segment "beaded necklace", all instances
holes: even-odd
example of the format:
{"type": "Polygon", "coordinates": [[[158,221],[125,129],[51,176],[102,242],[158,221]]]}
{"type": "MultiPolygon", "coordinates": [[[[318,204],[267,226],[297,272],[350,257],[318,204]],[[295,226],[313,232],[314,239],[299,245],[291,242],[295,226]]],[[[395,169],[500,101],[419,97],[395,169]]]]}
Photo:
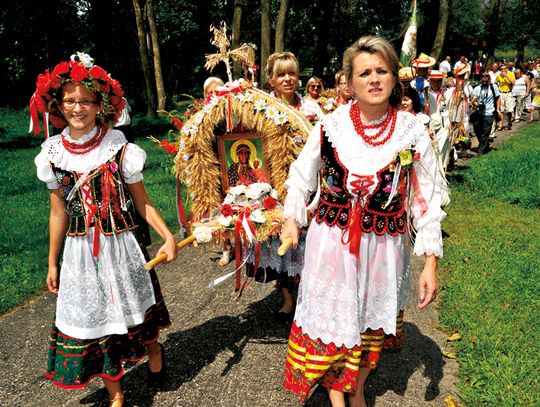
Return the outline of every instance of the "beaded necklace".
{"type": "Polygon", "coordinates": [[[86,153],[96,148],[101,142],[107,133],[108,128],[101,126],[97,127],[96,135],[86,142],[81,144],[71,143],[73,142],[68,141],[64,134],[61,135],[62,144],[67,151],[73,154],[81,155],[86,153]]]}
{"type": "Polygon", "coordinates": [[[387,142],[393,134],[397,118],[397,112],[393,107],[389,107],[385,120],[380,123],[364,125],[361,118],[360,108],[356,102],[350,109],[350,116],[357,134],[360,135],[365,142],[373,146],[378,146],[387,142]],[[372,129],[381,128],[375,134],[370,136],[365,133],[365,128],[372,129]],[[381,137],[390,125],[390,128],[387,135],[382,138],[381,137]]]}

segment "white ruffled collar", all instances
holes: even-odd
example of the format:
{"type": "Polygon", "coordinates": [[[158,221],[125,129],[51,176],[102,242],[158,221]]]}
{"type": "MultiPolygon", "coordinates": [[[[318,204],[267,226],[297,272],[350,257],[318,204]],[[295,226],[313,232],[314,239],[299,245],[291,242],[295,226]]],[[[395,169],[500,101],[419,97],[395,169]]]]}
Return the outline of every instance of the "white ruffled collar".
{"type": "Polygon", "coordinates": [[[42,150],[46,153],[48,161],[55,165],[55,167],[65,170],[74,171],[80,173],[85,173],[93,170],[113,157],[127,142],[126,138],[120,130],[109,129],[100,144],[95,149],[83,154],[75,154],[71,153],[65,149],[62,143],[62,134],[69,141],[73,143],[80,144],[86,142],[96,135],[97,128],[93,128],[90,132],[84,135],[76,141],[69,136],[69,131],[65,128],[62,133],[48,138],[42,145],[42,150]]]}
{"type": "Polygon", "coordinates": [[[70,134],[69,127],[65,127],[61,134],[63,136],[71,143],[78,144],[82,144],[92,139],[97,133],[97,126],[93,128],[89,131],[89,132],[85,134],[77,140],[72,138],[70,134]]]}
{"type": "MultiPolygon", "coordinates": [[[[329,140],[337,152],[341,161],[350,171],[360,174],[374,174],[392,161],[398,152],[410,148],[418,143],[419,138],[426,134],[425,126],[420,123],[414,115],[406,112],[398,111],[394,133],[388,142],[379,146],[372,146],[365,143],[357,133],[350,117],[350,104],[340,106],[331,114],[324,116],[322,122],[329,140]]],[[[367,133],[374,133],[379,129],[366,129],[367,133]]],[[[384,116],[370,123],[382,121],[385,117],[384,116]]]]}

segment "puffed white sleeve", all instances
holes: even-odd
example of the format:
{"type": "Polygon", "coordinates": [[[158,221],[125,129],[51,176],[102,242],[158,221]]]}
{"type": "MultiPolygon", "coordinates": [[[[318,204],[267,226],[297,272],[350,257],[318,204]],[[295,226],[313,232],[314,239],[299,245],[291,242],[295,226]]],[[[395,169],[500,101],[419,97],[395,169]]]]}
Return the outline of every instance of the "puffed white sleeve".
{"type": "Polygon", "coordinates": [[[419,129],[422,133],[416,145],[416,152],[420,154],[420,159],[414,162],[411,177],[413,189],[411,207],[411,212],[413,219],[413,225],[416,231],[414,250],[415,255],[433,254],[440,258],[443,256],[443,245],[441,227],[442,220],[446,217],[446,213],[441,209],[441,182],[439,177],[437,176],[438,172],[436,157],[432,147],[430,138],[425,128],[422,125],[419,129]]]}
{"type": "Polygon", "coordinates": [[[122,161],[122,172],[124,179],[127,184],[131,184],[139,182],[143,180],[143,176],[142,172],[147,156],[145,151],[137,145],[132,143],[128,143],[126,147],[122,161]]]}
{"type": "Polygon", "coordinates": [[[320,121],[315,126],[309,136],[305,145],[297,159],[291,166],[289,172],[289,176],[285,184],[287,191],[287,195],[284,206],[284,219],[293,217],[299,226],[307,226],[307,211],[306,204],[310,196],[317,188],[318,176],[318,172],[322,164],[320,153],[321,127],[320,121]]]}
{"type": "Polygon", "coordinates": [[[42,149],[39,154],[35,157],[34,161],[36,166],[38,179],[46,183],[48,189],[52,190],[57,189],[60,187],[58,180],[56,178],[51,166],[46,149],[42,145],[42,149]]]}

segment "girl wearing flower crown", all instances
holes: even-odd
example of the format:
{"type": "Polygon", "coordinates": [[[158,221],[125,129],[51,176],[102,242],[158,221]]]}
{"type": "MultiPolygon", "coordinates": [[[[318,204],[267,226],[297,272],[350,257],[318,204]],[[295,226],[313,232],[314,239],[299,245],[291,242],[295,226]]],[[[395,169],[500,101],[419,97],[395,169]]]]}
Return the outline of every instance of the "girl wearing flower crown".
{"type": "Polygon", "coordinates": [[[39,133],[38,113],[43,113],[46,137],[49,119],[55,128],[64,128],[61,134],[47,138],[35,160],[39,179],[45,182],[50,191],[50,240],[47,282],[48,290],[58,297],[55,317],[50,336],[47,376],[56,385],[63,388],[84,388],[92,377],[101,377],[110,396],[110,406],[122,406],[124,397],[119,381],[123,374],[122,361],[139,361],[148,353],[148,380],[150,385],[159,385],[164,379],[165,369],[164,348],[158,343],[159,331],[171,325],[155,271],[145,271],[144,265],[147,254],[138,232],[142,219],[146,220],[166,242],[158,251],[167,254],[167,262],[176,258],[175,238],[150,201],[144,188],[142,170],[147,154],[137,146],[127,142],[122,132],[111,129],[123,109],[123,92],[119,84],[102,68],[93,64],[89,55],[79,54],[38,76],[36,91],[31,99],[30,108],[35,133],[39,133]],[[62,263],[59,255],[63,244],[62,263]]]}

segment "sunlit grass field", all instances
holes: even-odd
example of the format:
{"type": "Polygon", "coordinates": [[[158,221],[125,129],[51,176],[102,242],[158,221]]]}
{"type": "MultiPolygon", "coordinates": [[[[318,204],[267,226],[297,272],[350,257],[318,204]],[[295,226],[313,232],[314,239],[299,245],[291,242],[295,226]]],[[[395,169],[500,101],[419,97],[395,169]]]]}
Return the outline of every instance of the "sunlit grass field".
{"type": "Polygon", "coordinates": [[[540,145],[538,141],[540,126],[533,124],[492,153],[472,161],[469,168],[462,175],[464,180],[452,184],[452,203],[445,209],[449,214],[443,229],[450,235],[445,241],[445,256],[440,267],[443,284],[440,317],[441,324],[450,331],[459,331],[463,338],[456,346],[459,364],[460,396],[467,406],[540,406],[540,388],[538,381],[540,322],[540,208],[540,145]]]}

